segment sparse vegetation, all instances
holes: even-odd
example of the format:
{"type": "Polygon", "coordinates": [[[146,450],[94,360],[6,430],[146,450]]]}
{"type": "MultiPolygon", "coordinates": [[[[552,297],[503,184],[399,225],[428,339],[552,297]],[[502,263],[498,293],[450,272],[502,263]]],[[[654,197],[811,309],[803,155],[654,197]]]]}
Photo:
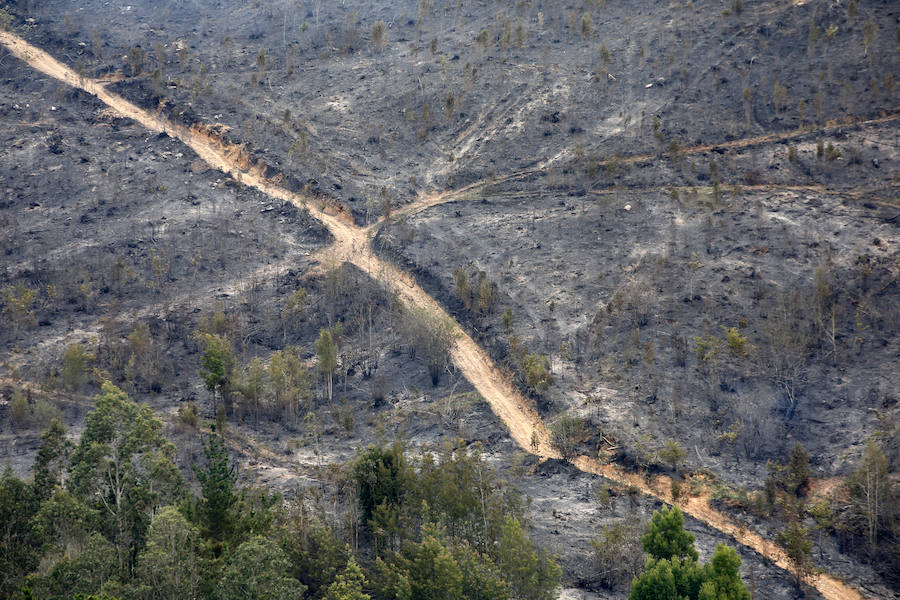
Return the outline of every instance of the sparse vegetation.
{"type": "Polygon", "coordinates": [[[371,26],[371,35],[372,43],[376,50],[380,51],[384,49],[386,42],[386,25],[384,21],[378,20],[371,26]]]}
{"type": "Polygon", "coordinates": [[[569,415],[562,415],[550,428],[553,444],[565,458],[573,458],[576,454],[577,446],[585,434],[585,423],[581,418],[569,415]]]}
{"type": "Polygon", "coordinates": [[[645,556],[640,541],[641,534],[644,528],[639,517],[632,513],[624,518],[601,530],[599,537],[591,540],[593,552],[593,564],[597,577],[601,584],[610,589],[622,589],[645,568],[645,556]]]}
{"type": "Polygon", "coordinates": [[[437,384],[442,374],[450,366],[450,353],[456,337],[452,323],[437,316],[423,309],[411,308],[405,311],[402,316],[402,323],[403,337],[407,342],[411,355],[421,357],[425,362],[433,385],[437,384]]]}
{"type": "Polygon", "coordinates": [[[6,7],[0,7],[0,30],[8,30],[13,22],[13,17],[7,9],[6,7]]]}
{"type": "MultiPolygon", "coordinates": [[[[111,517],[99,498],[69,490],[68,458],[54,461],[35,501],[11,478],[0,502],[26,503],[80,519],[59,536],[33,532],[37,512],[3,522],[30,524],[0,564],[16,583],[47,599],[101,593],[122,598],[240,596],[249,564],[272,576],[255,585],[276,595],[318,598],[437,595],[502,598],[550,595],[529,577],[554,579],[538,548],[557,549],[567,585],[624,589],[642,565],[633,530],[600,532],[627,508],[648,514],[647,490],[728,514],[770,541],[795,524],[806,531],[827,586],[831,564],[866,591],[896,588],[896,447],[891,426],[898,331],[896,229],[892,220],[897,42],[888,3],[751,7],[731,0],[714,6],[647,4],[637,18],[627,3],[488,5],[421,0],[411,12],[336,3],[242,3],[226,0],[210,12],[193,3],[170,3],[146,19],[146,8],[97,3],[90,11],[54,11],[31,1],[1,4],[0,23],[73,70],[60,81],[53,65],[11,48],[0,61],[3,147],[0,157],[0,289],[2,457],[23,478],[38,451],[37,432],[57,417],[78,432],[105,380],[156,414],[174,447],[141,455],[139,476],[176,464],[184,480],[176,493],[152,483],[138,507],[111,517]],[[347,448],[385,445],[393,436],[436,448],[434,456],[404,447],[409,495],[363,513],[347,448]],[[212,443],[226,448],[243,485],[262,481],[270,491],[234,490],[216,534],[195,491],[212,443]],[[443,457],[442,442],[484,443],[504,482],[443,457]],[[610,464],[600,527],[590,532],[596,480],[577,474],[588,459],[610,464]],[[596,573],[586,568],[592,534],[629,551],[613,574],[598,547],[596,573]],[[490,499],[517,485],[535,499],[525,515],[490,499]],[[576,464],[535,458],[556,448],[576,464]],[[510,455],[504,425],[525,448],[510,455]],[[441,566],[441,578],[422,578],[423,565],[441,566]],[[181,570],[185,594],[172,592],[181,570]]],[[[786,596],[786,578],[750,550],[744,553],[757,595],[786,596]]],[[[704,534],[697,549],[712,557],[714,541],[704,534]]]]}

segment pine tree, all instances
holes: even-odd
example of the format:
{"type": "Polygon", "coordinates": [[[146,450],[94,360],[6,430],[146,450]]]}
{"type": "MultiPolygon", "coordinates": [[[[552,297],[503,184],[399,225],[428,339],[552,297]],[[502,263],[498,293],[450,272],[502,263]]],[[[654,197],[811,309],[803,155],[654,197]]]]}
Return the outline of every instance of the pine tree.
{"type": "Polygon", "coordinates": [[[741,581],[739,571],[741,560],[735,549],[721,544],[717,545],[711,562],[704,564],[698,562],[698,554],[693,545],[694,536],[683,529],[683,515],[677,507],[655,512],[642,541],[645,550],[652,555],[644,573],[633,579],[629,600],[751,600],[751,595],[741,581]]]}
{"type": "Polygon", "coordinates": [[[352,557],[348,561],[345,570],[338,575],[333,583],[328,587],[323,600],[370,600],[371,597],[367,594],[363,593],[363,589],[366,584],[365,578],[361,570],[352,557]]]}
{"type": "Polygon", "coordinates": [[[811,554],[812,545],[809,539],[808,530],[796,521],[792,521],[787,527],[778,534],[777,538],[778,544],[782,546],[787,554],[791,564],[791,569],[795,577],[797,589],[800,589],[804,579],[812,573],[813,569],[811,554]]]}
{"type": "Polygon", "coordinates": [[[223,542],[232,534],[235,522],[234,510],[238,499],[234,491],[234,485],[237,477],[233,467],[229,463],[228,451],[223,436],[212,433],[204,445],[204,452],[206,459],[206,466],[201,469],[194,465],[194,471],[201,485],[202,499],[200,505],[201,518],[205,536],[217,542],[223,542]]]}
{"type": "Polygon", "coordinates": [[[694,535],[684,530],[684,518],[682,512],[676,505],[668,509],[664,508],[654,513],[646,533],[642,539],[642,544],[645,551],[656,559],[689,558],[697,560],[698,554],[693,545],[694,541],[694,535]]]}
{"type": "Polygon", "coordinates": [[[512,597],[522,600],[549,600],[556,597],[556,593],[561,577],[561,568],[553,559],[535,548],[531,540],[527,537],[519,520],[513,517],[507,517],[502,530],[496,562],[508,584],[512,597]]]}

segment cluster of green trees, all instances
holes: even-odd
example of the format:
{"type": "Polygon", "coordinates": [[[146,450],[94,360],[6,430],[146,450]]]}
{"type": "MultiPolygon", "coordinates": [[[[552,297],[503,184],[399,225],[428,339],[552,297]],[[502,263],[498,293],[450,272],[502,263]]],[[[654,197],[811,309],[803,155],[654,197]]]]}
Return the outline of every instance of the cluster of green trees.
{"type": "Polygon", "coordinates": [[[623,519],[603,529],[599,538],[592,540],[595,576],[603,586],[612,589],[631,583],[630,600],[750,600],[751,595],[742,582],[739,573],[741,558],[733,548],[718,544],[709,563],[699,562],[693,534],[684,530],[684,517],[677,506],[655,512],[645,528],[634,511],[623,519]]]}
{"type": "Polygon", "coordinates": [[[251,416],[258,422],[262,418],[277,419],[290,426],[296,426],[306,409],[312,396],[309,370],[302,358],[302,351],[299,347],[289,346],[272,353],[267,364],[257,357],[244,367],[240,366],[229,338],[225,335],[202,332],[196,336],[203,349],[199,373],[207,389],[212,394],[216,406],[221,399],[224,411],[237,413],[238,417],[251,416]]]}
{"type": "Polygon", "coordinates": [[[735,549],[718,543],[710,563],[699,563],[697,551],[694,547],[694,536],[683,529],[683,516],[678,506],[655,512],[642,541],[643,550],[650,555],[645,571],[633,580],[629,600],[750,600],[752,596],[741,581],[739,571],[741,560],[735,549]]]}
{"type": "Polygon", "coordinates": [[[353,523],[331,524],[322,510],[314,517],[302,496],[294,504],[266,491],[239,487],[224,437],[214,431],[204,437],[204,464],[193,465],[194,483],[190,484],[176,465],[175,447],[167,440],[161,420],[106,381],[77,443],[71,442],[57,420],[43,434],[31,480],[20,479],[7,469],[0,478],[0,573],[0,599],[66,600],[91,595],[135,599],[190,599],[319,598],[329,600],[407,600],[447,598],[550,600],[559,584],[561,570],[553,558],[534,546],[527,535],[521,494],[498,478],[476,449],[450,446],[409,459],[400,444],[365,449],[340,478],[351,491],[338,511],[352,516],[353,523]]]}
{"type": "Polygon", "coordinates": [[[483,314],[490,314],[498,299],[499,291],[495,282],[488,280],[486,272],[478,270],[475,282],[469,279],[468,273],[463,269],[459,268],[453,272],[456,295],[467,309],[471,310],[476,308],[483,314]]]}
{"type": "Polygon", "coordinates": [[[96,400],[96,407],[86,418],[84,431],[77,446],[72,445],[58,421],[53,421],[43,435],[30,484],[20,480],[7,471],[0,478],[0,508],[5,529],[0,544],[0,569],[5,575],[0,593],[3,598],[18,598],[24,585],[33,590],[35,598],[68,598],[77,593],[94,593],[109,582],[138,576],[138,553],[148,538],[153,517],[159,507],[172,503],[184,496],[184,481],[174,463],[175,447],[164,437],[162,424],[146,406],[139,406],[112,384],[105,383],[96,400]]]}
{"type": "Polygon", "coordinates": [[[879,568],[889,581],[897,582],[900,574],[900,489],[896,477],[900,460],[900,428],[895,422],[883,422],[884,428],[876,432],[867,442],[856,468],[846,479],[839,493],[830,498],[810,503],[801,490],[797,500],[782,501],[782,512],[787,514],[790,523],[780,539],[788,550],[795,549],[802,562],[798,565],[809,572],[812,567],[809,557],[810,547],[816,535],[835,535],[842,551],[853,553],[879,568]]]}
{"type": "Polygon", "coordinates": [[[813,544],[818,536],[835,536],[842,551],[855,553],[874,564],[882,567],[890,579],[900,566],[900,553],[897,542],[900,537],[900,488],[892,481],[900,451],[897,425],[890,423],[868,440],[858,465],[839,488],[840,492],[815,499],[809,494],[812,482],[809,455],[801,444],[794,444],[785,463],[771,461],[763,489],[753,494],[741,493],[736,499],[750,511],[760,516],[777,519],[783,525],[776,542],[787,552],[798,587],[815,571],[812,555],[813,544]]]}
{"type": "Polygon", "coordinates": [[[355,464],[354,475],[359,497],[361,517],[372,540],[376,559],[372,581],[375,598],[443,598],[548,600],[554,597],[561,575],[560,568],[553,558],[533,545],[526,533],[521,493],[501,481],[476,450],[446,445],[438,454],[425,450],[413,466],[400,445],[389,447],[372,447],[366,450],[355,464]]]}
{"type": "MultiPolygon", "coordinates": [[[[348,518],[330,521],[320,503],[316,517],[302,494],[294,504],[263,490],[239,487],[224,437],[213,429],[203,442],[205,461],[193,467],[193,486],[176,466],[174,446],[167,440],[161,420],[106,381],[76,445],[57,420],[44,432],[30,482],[16,477],[8,469],[0,478],[0,569],[4,574],[0,598],[62,600],[92,595],[98,598],[179,599],[315,598],[329,600],[375,600],[488,599],[548,600],[554,597],[562,574],[557,562],[528,538],[523,497],[486,463],[477,446],[446,445],[435,451],[424,447],[416,456],[400,443],[367,448],[334,479],[351,493],[334,496],[345,505],[328,509],[348,518]]],[[[698,563],[692,535],[683,530],[683,515],[675,507],[655,514],[640,542],[650,559],[632,582],[631,600],[670,598],[747,600],[749,595],[738,577],[740,559],[732,548],[718,546],[710,564],[698,563]]],[[[802,457],[798,455],[780,480],[794,489],[802,487],[802,457]]],[[[633,526],[595,543],[615,548],[640,534],[633,526]]],[[[628,567],[614,576],[639,573],[643,555],[638,549],[628,567]]]]}
{"type": "Polygon", "coordinates": [[[457,333],[451,320],[432,313],[426,309],[421,309],[414,307],[406,307],[401,315],[400,328],[402,338],[407,341],[407,349],[410,357],[419,357],[424,361],[434,385],[439,382],[441,374],[449,368],[451,360],[451,352],[456,341],[457,333]]]}

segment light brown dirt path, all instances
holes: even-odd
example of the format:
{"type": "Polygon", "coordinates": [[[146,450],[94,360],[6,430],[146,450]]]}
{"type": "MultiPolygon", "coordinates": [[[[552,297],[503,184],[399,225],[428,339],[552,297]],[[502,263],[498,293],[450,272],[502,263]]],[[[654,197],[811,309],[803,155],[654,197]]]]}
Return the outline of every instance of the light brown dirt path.
{"type": "MultiPolygon", "coordinates": [[[[366,231],[324,211],[317,201],[283,188],[265,178],[263,169],[248,167],[241,159],[243,148],[227,145],[209,135],[199,127],[189,128],[172,124],[162,117],[145,110],[106,89],[92,79],[84,78],[46,53],[9,32],[0,32],[0,42],[16,56],[36,69],[95,96],[124,117],[131,118],[153,131],[164,132],[188,145],[209,165],[268,195],[306,210],[328,228],[336,240],[329,257],[336,262],[350,262],[397,293],[404,302],[426,309],[443,318],[450,319],[440,306],[405,273],[376,256],[369,245],[366,231]]],[[[516,391],[514,385],[493,364],[489,356],[453,321],[457,341],[452,357],[461,371],[506,424],[516,442],[542,456],[559,456],[549,443],[549,438],[539,416],[516,391]],[[531,432],[536,432],[534,441],[531,432]]]]}
{"type": "MultiPolygon", "coordinates": [[[[734,522],[724,514],[717,511],[710,506],[708,494],[693,496],[675,502],[670,494],[671,478],[664,476],[658,476],[650,483],[637,474],[628,472],[612,464],[605,464],[586,456],[580,456],[570,461],[582,471],[600,475],[635,487],[648,495],[653,496],[669,504],[677,504],[684,513],[709,525],[732,538],[739,543],[756,551],[784,570],[790,570],[791,566],[790,560],[782,548],[752,531],[734,522]]],[[[865,598],[858,590],[825,573],[806,578],[806,583],[816,588],[825,598],[832,599],[860,600],[865,598]]]]}
{"type": "MultiPolygon", "coordinates": [[[[350,262],[387,286],[404,302],[427,310],[437,317],[449,319],[448,315],[410,276],[376,256],[368,243],[367,231],[327,213],[313,200],[285,189],[266,179],[261,169],[248,165],[241,148],[224,144],[199,127],[187,128],[171,124],[158,115],[154,115],[107,91],[95,81],[81,77],[46,53],[8,32],[0,32],[0,42],[17,57],[42,72],[92,94],[122,115],[137,121],[153,131],[163,131],[187,144],[209,165],[271,196],[305,209],[327,226],[335,238],[333,259],[350,262]]],[[[531,404],[518,391],[510,379],[495,366],[489,356],[452,320],[457,339],[452,355],[458,368],[505,424],[512,438],[526,451],[545,458],[558,458],[559,454],[551,444],[548,430],[531,404]]],[[[740,543],[775,560],[780,567],[785,568],[789,565],[783,552],[757,534],[746,531],[709,506],[706,498],[694,497],[678,503],[686,513],[730,536],[740,543]]],[[[636,487],[645,493],[670,503],[667,478],[658,478],[650,485],[637,475],[581,455],[570,461],[579,469],[636,487]]],[[[829,600],[859,600],[863,597],[856,590],[832,577],[823,574],[808,581],[829,600]]]]}

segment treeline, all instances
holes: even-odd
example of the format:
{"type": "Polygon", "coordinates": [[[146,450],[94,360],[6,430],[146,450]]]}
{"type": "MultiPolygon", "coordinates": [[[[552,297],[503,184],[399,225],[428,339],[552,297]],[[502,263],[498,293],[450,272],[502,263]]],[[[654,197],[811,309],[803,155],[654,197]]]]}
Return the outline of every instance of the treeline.
{"type": "Polygon", "coordinates": [[[815,490],[809,456],[802,444],[795,444],[784,462],[775,461],[768,464],[769,473],[760,490],[754,491],[721,489],[717,500],[722,510],[739,509],[754,516],[766,519],[780,527],[776,540],[788,555],[798,587],[802,580],[815,572],[814,549],[831,537],[841,552],[853,554],[878,568],[888,582],[896,583],[900,566],[900,489],[896,482],[900,453],[900,429],[894,421],[882,416],[882,427],[869,438],[855,469],[829,491],[825,489],[815,490]]]}
{"type": "Polygon", "coordinates": [[[203,439],[205,461],[192,467],[197,482],[191,486],[176,465],[176,449],[166,438],[163,424],[147,406],[136,404],[121,389],[105,382],[76,444],[56,419],[44,432],[30,480],[19,479],[8,468],[0,477],[0,569],[0,599],[69,600],[83,594],[133,599],[196,599],[311,598],[331,600],[385,600],[447,598],[546,600],[554,597],[562,572],[552,556],[534,546],[527,533],[522,495],[498,477],[476,449],[448,445],[435,452],[425,449],[413,458],[401,444],[369,447],[336,477],[346,492],[327,499],[318,491],[289,500],[265,490],[239,486],[224,437],[213,428],[203,439]]]}

